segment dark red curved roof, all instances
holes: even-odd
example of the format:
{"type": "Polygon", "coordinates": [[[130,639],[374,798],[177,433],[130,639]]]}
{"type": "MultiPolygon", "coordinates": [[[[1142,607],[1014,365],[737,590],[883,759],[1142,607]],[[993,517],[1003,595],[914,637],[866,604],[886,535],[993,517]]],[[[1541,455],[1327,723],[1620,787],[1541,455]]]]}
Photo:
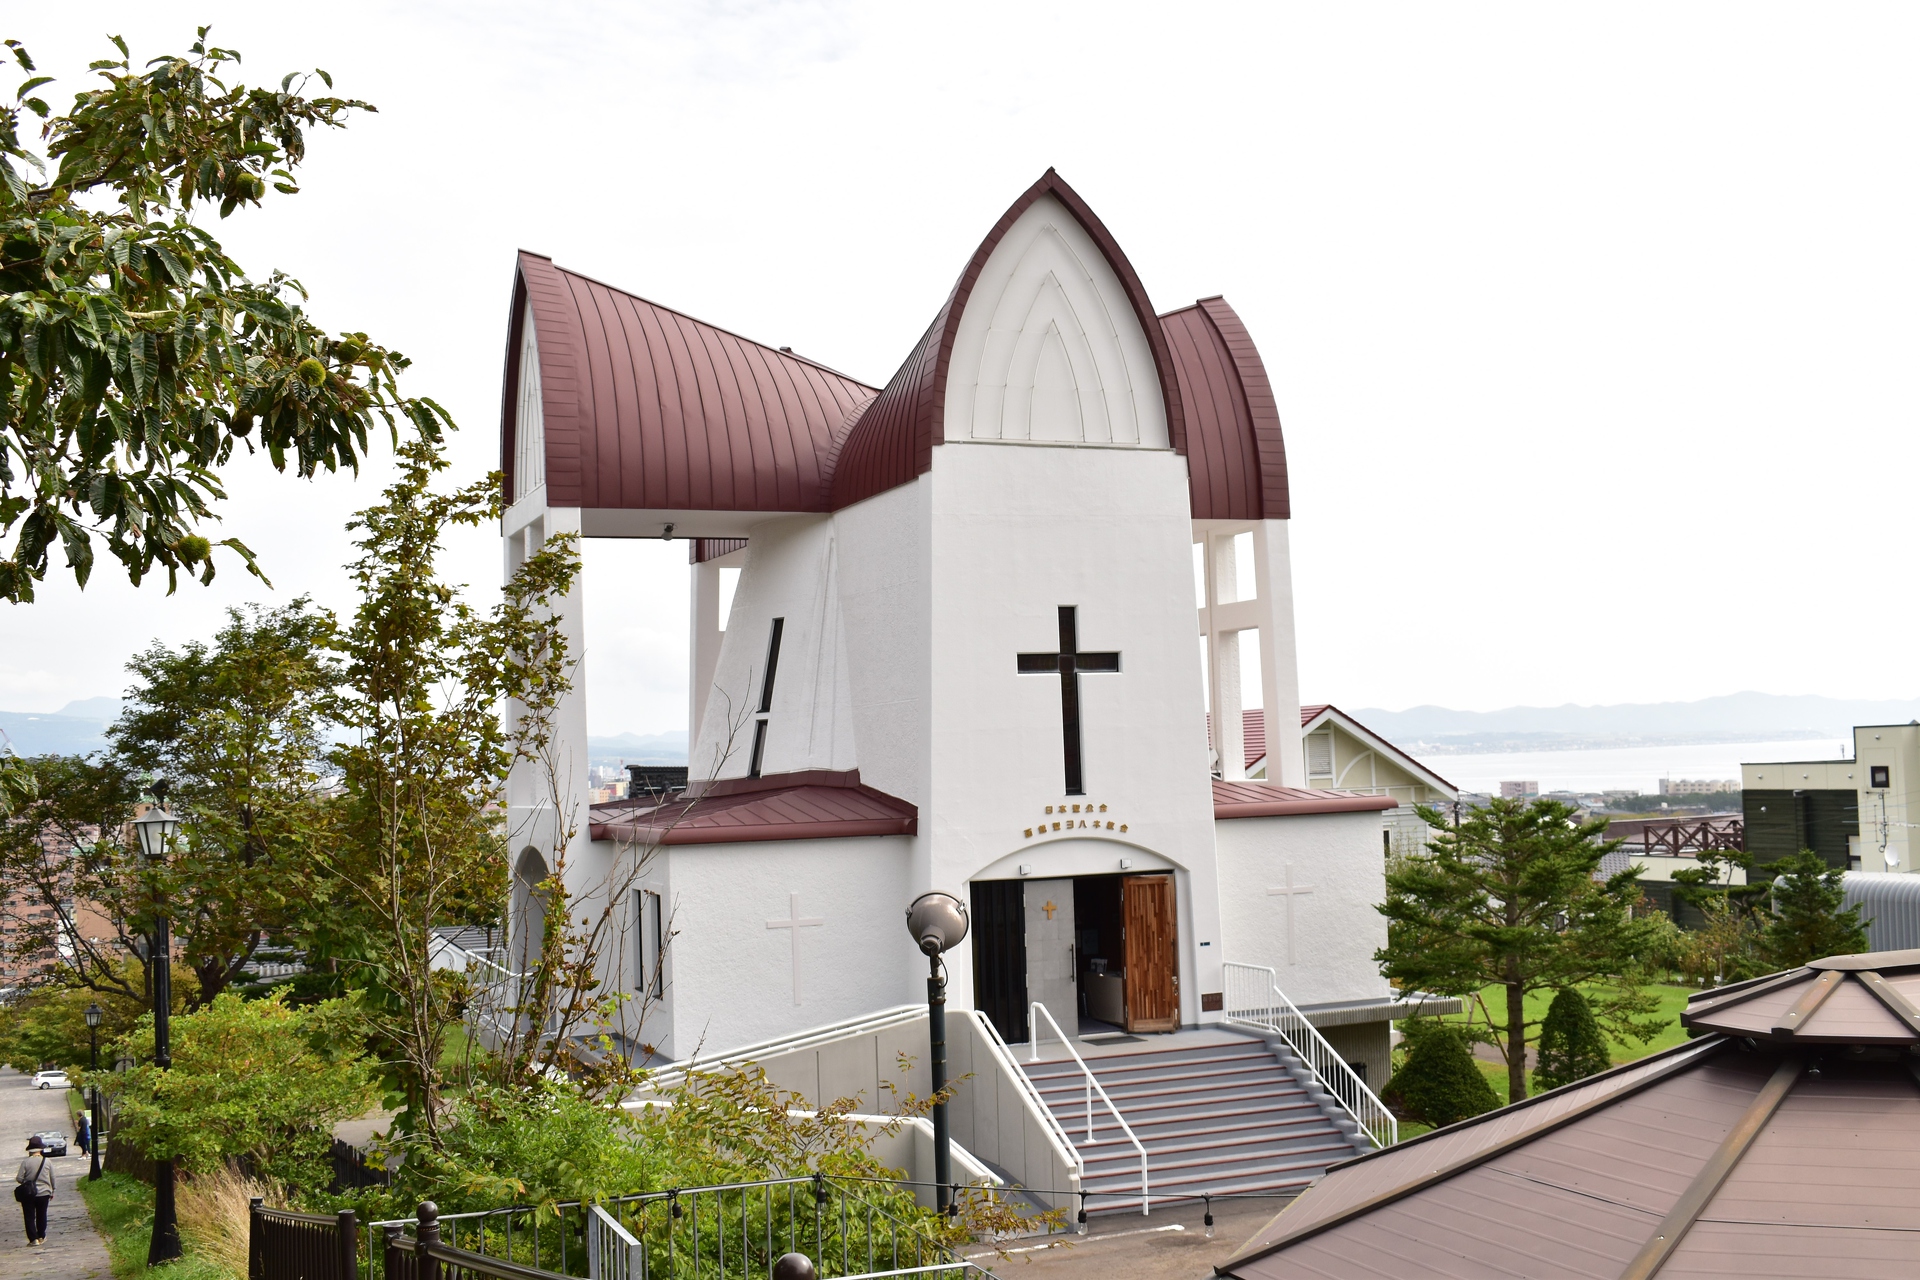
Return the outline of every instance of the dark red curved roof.
{"type": "Polygon", "coordinates": [[[590,838],[665,845],[728,843],[886,835],[915,835],[918,809],[913,804],[861,783],[858,771],[807,770],[792,773],[708,782],[695,798],[682,797],[657,806],[619,801],[593,807],[590,813],[590,838]]]}
{"type": "Polygon", "coordinates": [[[1176,451],[1186,449],[1181,400],[1165,335],[1134,269],[1104,224],[1051,167],[1008,208],[971,257],[957,283],[919,343],[876,400],[850,428],[840,452],[831,494],[835,510],[914,479],[931,468],[931,448],[944,440],[945,387],[952,350],[966,302],[992,252],[1017,219],[1042,196],[1051,195],[1066,207],[1098,246],[1122,284],[1151,347],[1162,390],[1170,439],[1176,451]]]}
{"type": "Polygon", "coordinates": [[[1148,337],[1162,390],[1170,441],[1189,461],[1192,514],[1197,519],[1289,518],[1286,456],[1274,396],[1255,346],[1233,309],[1218,296],[1157,318],[1134,269],[1098,217],[1051,168],[1010,206],[979,246],[929,327],[885,388],[880,390],[786,351],[771,348],[563,268],[524,250],[518,257],[503,390],[501,462],[510,496],[523,317],[531,309],[538,339],[549,504],[590,508],[770,512],[831,512],[912,480],[930,469],[933,446],[943,441],[947,370],[961,314],[987,260],[1018,217],[1043,196],[1052,195],[1073,214],[1115,270],[1148,337]]]}
{"type": "Polygon", "coordinates": [[[523,302],[530,303],[536,327],[544,417],[548,502],[563,507],[748,511],[824,511],[834,436],[875,389],[785,351],[778,351],[554,265],[550,259],[523,251],[519,257],[509,347],[502,441],[502,467],[511,469],[523,302]]]}
{"type": "Polygon", "coordinates": [[[1259,354],[1239,317],[1218,295],[1160,317],[1177,373],[1185,415],[1192,512],[1194,519],[1290,519],[1286,457],[1276,402],[1259,354]]]}

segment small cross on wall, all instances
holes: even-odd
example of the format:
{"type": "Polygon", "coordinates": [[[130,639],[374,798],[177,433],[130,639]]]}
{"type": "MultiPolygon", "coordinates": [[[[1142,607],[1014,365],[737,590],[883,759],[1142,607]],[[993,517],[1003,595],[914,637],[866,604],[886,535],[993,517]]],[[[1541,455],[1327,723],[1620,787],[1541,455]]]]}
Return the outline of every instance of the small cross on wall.
{"type": "Polygon", "coordinates": [[[1288,962],[1291,966],[1297,962],[1296,945],[1295,900],[1296,896],[1313,892],[1314,885],[1294,885],[1291,861],[1285,863],[1285,882],[1283,886],[1268,888],[1268,896],[1284,896],[1288,953],[1288,962]]]}
{"type": "Polygon", "coordinates": [[[795,1006],[802,1005],[800,933],[801,928],[820,927],[824,925],[824,918],[799,916],[798,892],[790,892],[790,912],[788,918],[769,920],[765,924],[769,930],[786,929],[790,931],[792,975],[792,1001],[795,1006]]]}

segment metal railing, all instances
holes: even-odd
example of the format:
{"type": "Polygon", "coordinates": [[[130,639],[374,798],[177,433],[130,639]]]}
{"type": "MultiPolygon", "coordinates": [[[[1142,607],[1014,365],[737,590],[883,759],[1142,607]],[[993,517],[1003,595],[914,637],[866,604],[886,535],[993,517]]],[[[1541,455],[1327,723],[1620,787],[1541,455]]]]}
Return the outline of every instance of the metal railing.
{"type": "Polygon", "coordinates": [[[1223,965],[1225,1022],[1283,1040],[1332,1098],[1352,1118],[1377,1148],[1397,1143],[1397,1120],[1388,1108],[1280,989],[1274,968],[1225,961],[1223,965]]]}
{"type": "Polygon", "coordinates": [[[318,1215],[266,1208],[261,1198],[252,1198],[249,1205],[248,1280],[355,1280],[359,1247],[355,1214],[350,1209],[334,1215],[318,1215]]]}
{"type": "Polygon", "coordinates": [[[1077,1193],[1085,1177],[1085,1159],[1053,1112],[1018,1062],[997,1028],[983,1012],[976,1009],[967,1011],[982,1035],[1003,1076],[1014,1084],[1029,1115],[1038,1122],[1055,1152],[1073,1171],[1074,1185],[1069,1189],[1077,1193]]]}
{"type": "Polygon", "coordinates": [[[1039,1061],[1041,1037],[1038,1018],[1043,1017],[1083,1075],[1086,1088],[1086,1113],[1087,1145],[1096,1145],[1092,1102],[1096,1093],[1140,1156],[1140,1171],[1141,1215],[1148,1216],[1150,1208],[1150,1197],[1147,1153],[1121,1112],[1080,1056],[1043,1003],[1037,1001],[1032,1003],[1030,1061],[1039,1061]]]}
{"type": "MultiPolygon", "coordinates": [[[[600,1280],[771,1280],[773,1263],[784,1253],[805,1252],[815,1263],[820,1280],[898,1272],[903,1268],[960,1269],[966,1260],[919,1224],[903,1219],[859,1190],[823,1175],[668,1190],[613,1198],[595,1204],[521,1205],[486,1210],[432,1215],[434,1242],[497,1263],[564,1276],[588,1276],[600,1280]]],[[[420,1232],[415,1218],[369,1224],[392,1242],[420,1232]]],[[[368,1256],[368,1280],[373,1280],[372,1257],[368,1256]]]]}
{"type": "Polygon", "coordinates": [[[694,1071],[715,1071],[733,1069],[749,1063],[762,1063],[777,1056],[904,1024],[927,1016],[926,1004],[907,1004],[745,1045],[708,1058],[690,1057],[665,1064],[650,1073],[646,1087],[649,1094],[657,1095],[669,1092],[694,1071]]]}

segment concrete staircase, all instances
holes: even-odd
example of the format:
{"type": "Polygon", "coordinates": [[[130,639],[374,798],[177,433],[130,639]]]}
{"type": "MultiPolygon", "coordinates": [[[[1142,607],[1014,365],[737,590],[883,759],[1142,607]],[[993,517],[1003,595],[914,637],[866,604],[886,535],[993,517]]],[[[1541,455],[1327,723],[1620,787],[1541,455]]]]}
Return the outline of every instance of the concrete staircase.
{"type": "MultiPolygon", "coordinates": [[[[1147,1150],[1150,1191],[1154,1196],[1284,1190],[1304,1187],[1331,1164],[1371,1149],[1367,1138],[1283,1045],[1277,1049],[1259,1039],[1215,1033],[1194,1041],[1095,1048],[1082,1042],[1082,1057],[1147,1150]]],[[[1137,1209],[1140,1179],[1139,1154],[1096,1094],[1094,1100],[1093,1141],[1087,1139],[1084,1075],[1069,1057],[1020,1064],[1086,1161],[1083,1189],[1099,1193],[1086,1204],[1089,1213],[1137,1209]]]]}

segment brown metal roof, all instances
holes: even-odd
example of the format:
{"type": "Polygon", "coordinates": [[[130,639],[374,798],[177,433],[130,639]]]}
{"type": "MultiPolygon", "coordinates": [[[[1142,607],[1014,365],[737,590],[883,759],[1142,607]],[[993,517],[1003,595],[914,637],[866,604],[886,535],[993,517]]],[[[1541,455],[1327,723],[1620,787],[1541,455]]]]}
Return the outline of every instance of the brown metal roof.
{"type": "Polygon", "coordinates": [[[1288,519],[1290,515],[1286,457],[1277,404],[1260,356],[1240,319],[1223,298],[1216,296],[1161,317],[1177,376],[1184,413],[1192,514],[1195,519],[1288,519]]]}
{"type": "MultiPolygon", "coordinates": [[[[1248,1280],[1312,1276],[1395,1277],[1563,1276],[1615,1280],[1692,1277],[1871,1277],[1912,1275],[1920,1249],[1920,1067],[1909,1046],[1762,1033],[1757,1037],[1711,1034],[1625,1067],[1334,1167],[1217,1271],[1248,1280]]],[[[1802,1019],[1813,1028],[1831,1005],[1832,1032],[1853,1024],[1861,1005],[1834,1003],[1867,991],[1876,976],[1903,989],[1920,978],[1920,952],[1851,956],[1694,998],[1688,1020],[1698,1032],[1705,1017],[1754,1016],[1787,1000],[1781,1017],[1824,981],[1818,1007],[1802,1019]]]]}
{"type": "Polygon", "coordinates": [[[913,804],[860,783],[858,771],[810,770],[752,778],[708,782],[699,794],[656,806],[621,801],[594,806],[590,812],[591,839],[675,845],[916,834],[918,809],[913,804]]]}
{"type": "Polygon", "coordinates": [[[1697,1033],[1710,1031],[1803,1044],[1920,1045],[1920,950],[1827,958],[1797,970],[1694,998],[1681,1022],[1697,1033]]]}
{"type": "Polygon", "coordinates": [[[1294,788],[1253,781],[1226,781],[1215,779],[1212,783],[1215,819],[1227,819],[1366,811],[1380,811],[1397,807],[1398,802],[1388,797],[1363,795],[1348,791],[1294,788]]]}
{"type": "Polygon", "coordinates": [[[1099,247],[1124,288],[1151,347],[1160,382],[1171,442],[1184,453],[1186,442],[1181,396],[1166,337],[1135,271],[1113,237],[1089,207],[1051,168],[1010,206],[972,255],[956,284],[918,344],[876,400],[850,426],[835,462],[831,505],[837,509],[912,480],[931,468],[932,448],[944,441],[944,405],[949,361],[964,307],[992,252],[1021,214],[1043,196],[1051,195],[1067,208],[1099,247]]]}
{"type": "Polygon", "coordinates": [[[531,304],[539,354],[549,504],[592,508],[751,511],[824,511],[829,457],[836,431],[875,394],[874,388],[788,352],[776,350],[555,265],[546,257],[522,251],[518,261],[509,339],[501,456],[511,494],[519,345],[524,311],[531,304]]]}

